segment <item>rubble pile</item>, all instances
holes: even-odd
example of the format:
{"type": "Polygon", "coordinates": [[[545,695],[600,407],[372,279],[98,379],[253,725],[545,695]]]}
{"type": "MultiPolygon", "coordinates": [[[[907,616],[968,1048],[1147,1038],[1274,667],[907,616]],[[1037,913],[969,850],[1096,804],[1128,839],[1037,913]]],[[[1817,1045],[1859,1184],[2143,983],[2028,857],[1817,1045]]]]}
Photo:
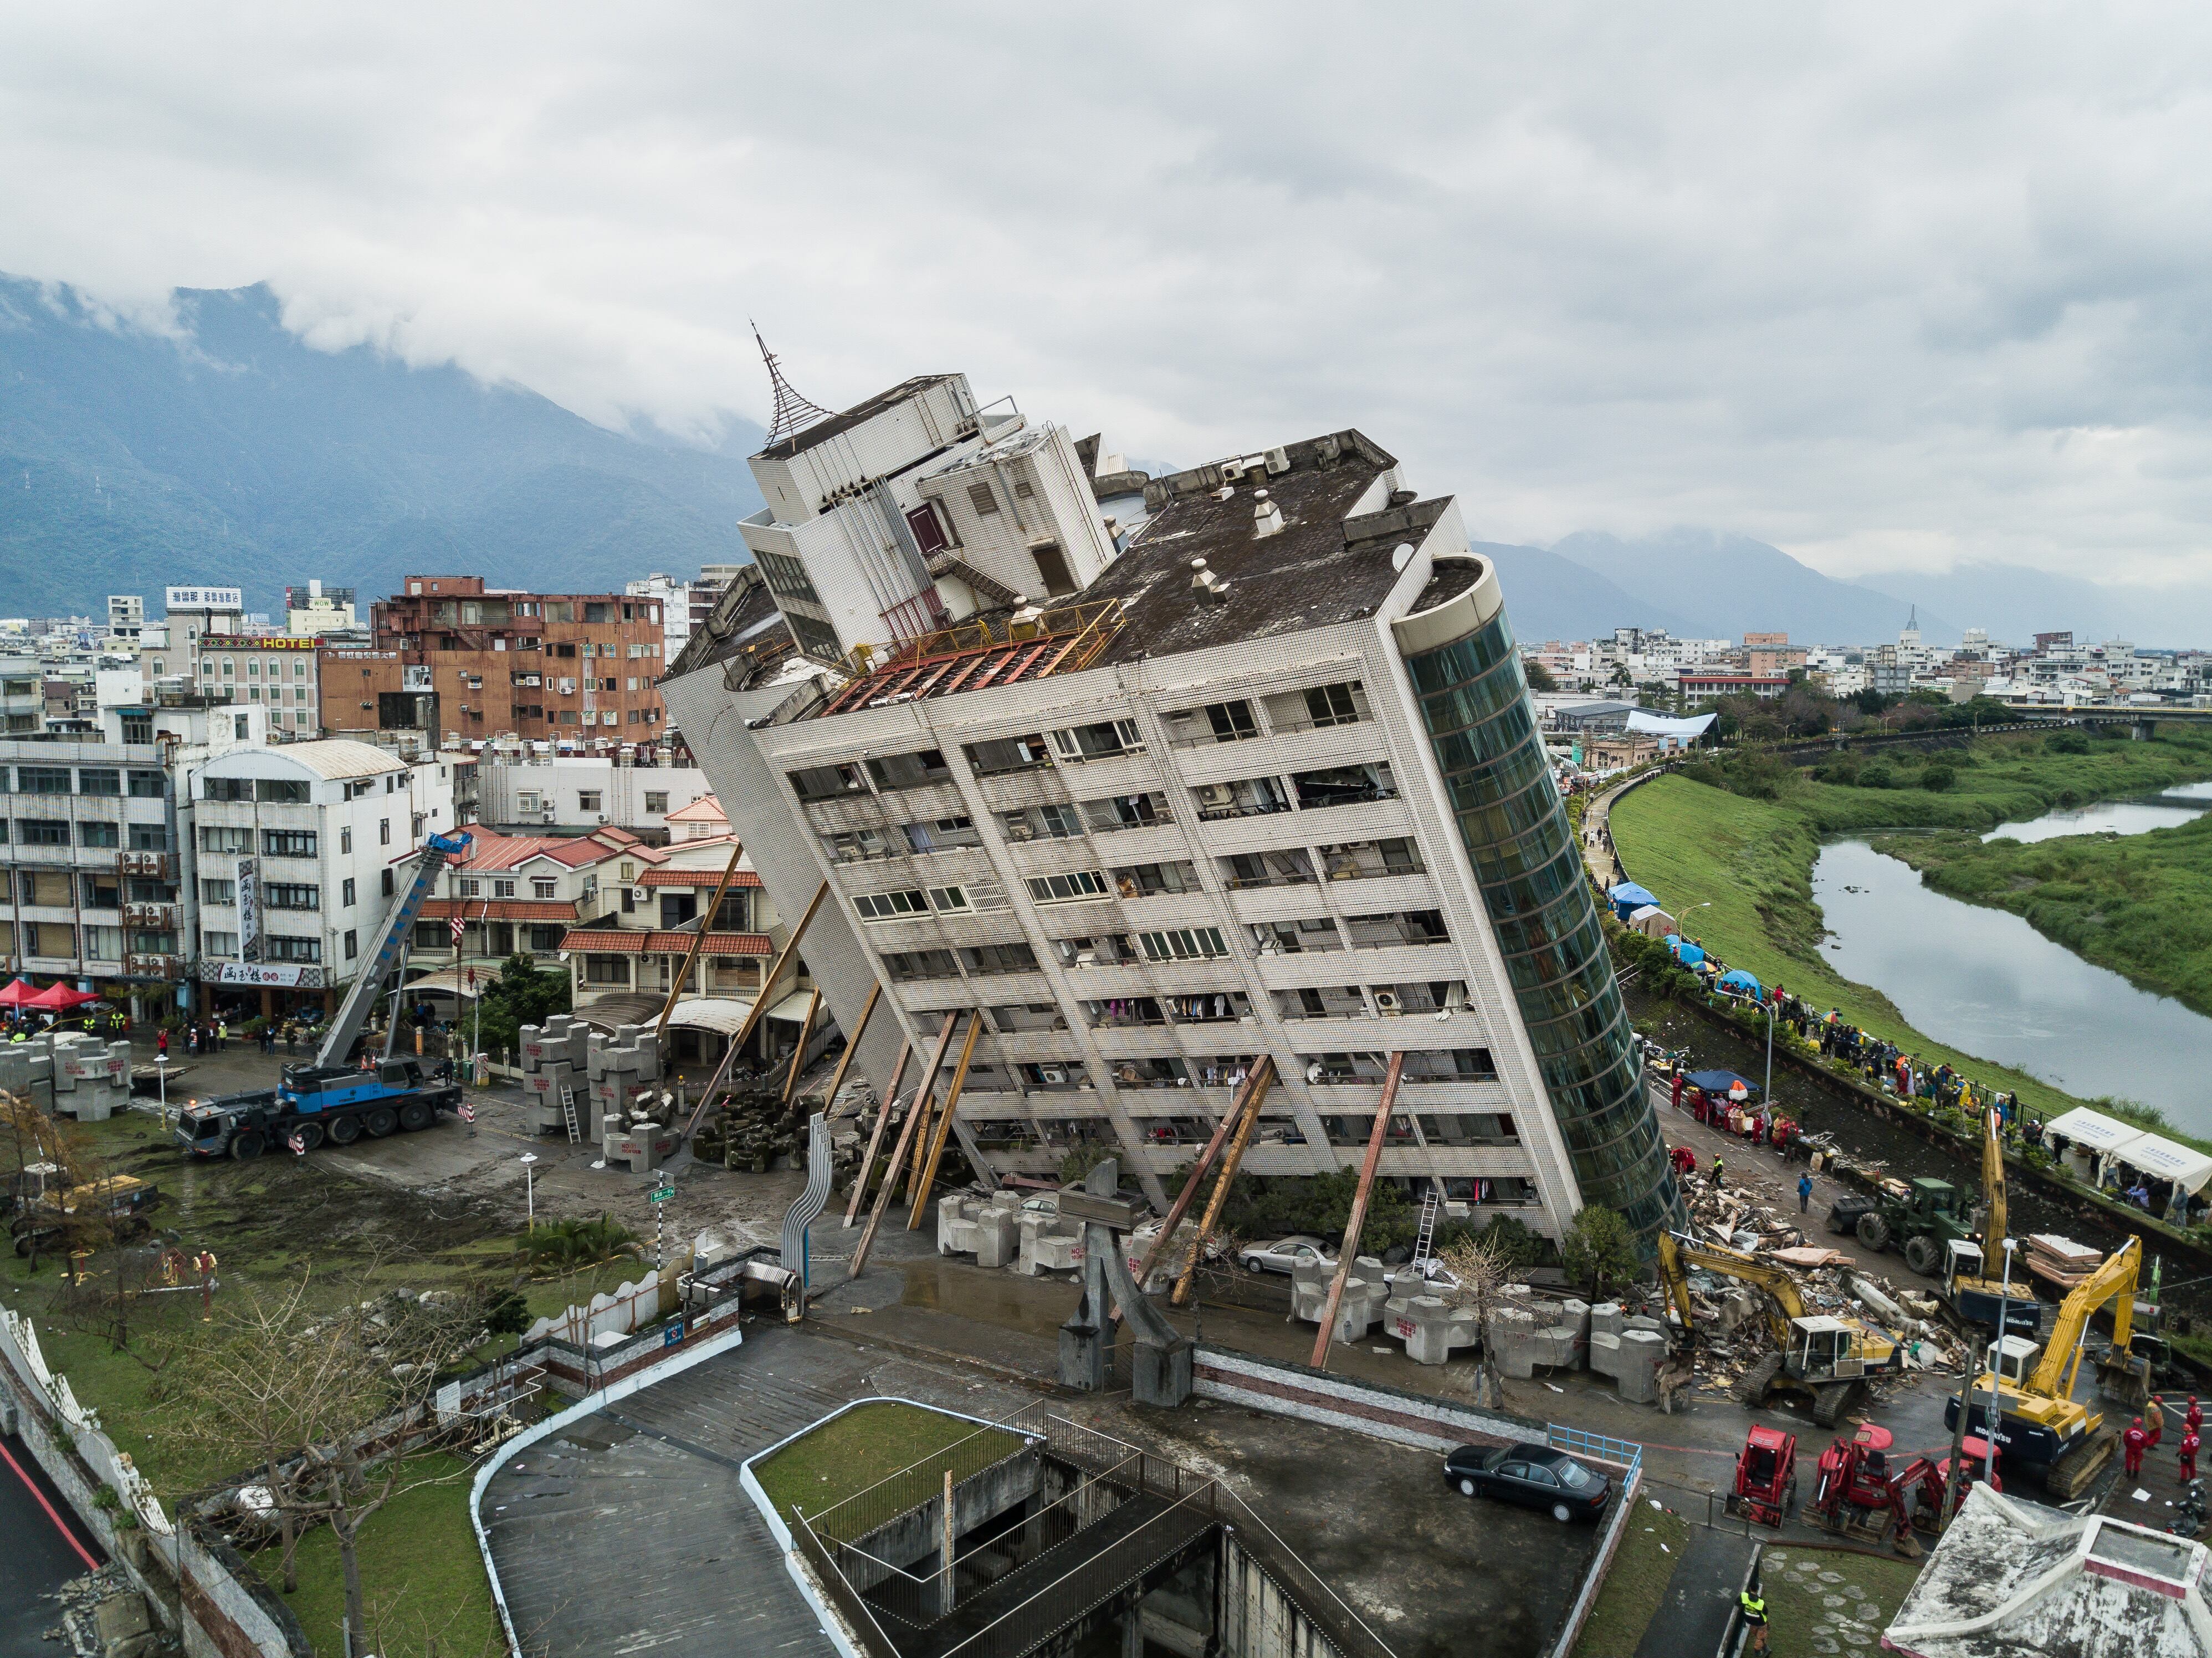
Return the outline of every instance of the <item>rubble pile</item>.
{"type": "Polygon", "coordinates": [[[778,1089],[737,1090],[725,1096],[720,1109],[706,1114],[691,1139],[693,1154],[699,1161],[720,1163],[729,1169],[763,1174],[778,1166],[787,1167],[804,1161],[806,1119],[798,1102],[787,1111],[778,1089]]]}
{"type": "Polygon", "coordinates": [[[49,1598],[61,1607],[60,1625],[46,1631],[45,1638],[74,1658],[162,1658],[182,1651],[175,1638],[153,1619],[143,1594],[136,1588],[120,1565],[110,1564],[96,1572],[65,1583],[49,1598]]]}

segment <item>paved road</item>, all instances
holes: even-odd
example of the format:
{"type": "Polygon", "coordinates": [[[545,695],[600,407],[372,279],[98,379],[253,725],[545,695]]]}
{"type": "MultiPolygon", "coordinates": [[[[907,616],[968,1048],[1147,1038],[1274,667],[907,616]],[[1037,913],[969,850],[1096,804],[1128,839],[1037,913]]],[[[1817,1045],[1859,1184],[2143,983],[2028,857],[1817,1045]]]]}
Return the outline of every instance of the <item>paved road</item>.
{"type": "Polygon", "coordinates": [[[57,1649],[42,1637],[58,1621],[57,1606],[45,1598],[65,1582],[94,1569],[103,1558],[17,1437],[0,1436],[0,1558],[7,1563],[0,1576],[0,1658],[49,1658],[57,1649]]]}

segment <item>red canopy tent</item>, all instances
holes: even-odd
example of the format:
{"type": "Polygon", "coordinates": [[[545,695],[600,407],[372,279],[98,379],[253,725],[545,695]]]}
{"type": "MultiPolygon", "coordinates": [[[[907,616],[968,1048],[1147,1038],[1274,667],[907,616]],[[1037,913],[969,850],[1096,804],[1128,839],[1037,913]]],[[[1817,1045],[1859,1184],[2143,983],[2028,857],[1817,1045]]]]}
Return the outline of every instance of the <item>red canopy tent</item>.
{"type": "Polygon", "coordinates": [[[19,976],[0,989],[0,1007],[12,1007],[22,1005],[31,1001],[38,993],[19,976]]]}
{"type": "Polygon", "coordinates": [[[28,998],[21,1005],[48,1011],[61,1011],[100,1000],[96,994],[77,991],[58,981],[54,985],[28,998]]]}

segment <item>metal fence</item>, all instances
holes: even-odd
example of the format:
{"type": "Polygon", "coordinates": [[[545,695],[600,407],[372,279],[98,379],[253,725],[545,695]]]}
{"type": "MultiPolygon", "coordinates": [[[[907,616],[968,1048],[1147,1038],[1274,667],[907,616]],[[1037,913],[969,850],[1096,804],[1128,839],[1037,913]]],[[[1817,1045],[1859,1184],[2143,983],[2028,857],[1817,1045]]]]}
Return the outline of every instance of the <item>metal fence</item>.
{"type": "Polygon", "coordinates": [[[1632,1476],[1640,1474],[1644,1448],[1638,1442],[1613,1438],[1557,1424],[1547,1424],[1547,1442],[1549,1448],[1615,1466],[1632,1476]]]}

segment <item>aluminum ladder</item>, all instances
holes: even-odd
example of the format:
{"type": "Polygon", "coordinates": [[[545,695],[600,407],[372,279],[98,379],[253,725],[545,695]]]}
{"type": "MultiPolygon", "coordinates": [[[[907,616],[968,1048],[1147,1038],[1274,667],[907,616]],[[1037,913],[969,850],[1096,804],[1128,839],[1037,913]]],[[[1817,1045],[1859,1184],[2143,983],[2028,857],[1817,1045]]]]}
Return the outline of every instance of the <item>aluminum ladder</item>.
{"type": "Polygon", "coordinates": [[[580,1145],[581,1139],[573,1086],[563,1084],[560,1090],[564,1121],[568,1140],[572,1145],[580,1145]]]}
{"type": "Polygon", "coordinates": [[[1440,1187],[1433,1180],[1423,1201],[1418,1236],[1412,1260],[1416,1267],[1431,1259],[1437,1222],[1441,1210],[1440,1187]]]}

